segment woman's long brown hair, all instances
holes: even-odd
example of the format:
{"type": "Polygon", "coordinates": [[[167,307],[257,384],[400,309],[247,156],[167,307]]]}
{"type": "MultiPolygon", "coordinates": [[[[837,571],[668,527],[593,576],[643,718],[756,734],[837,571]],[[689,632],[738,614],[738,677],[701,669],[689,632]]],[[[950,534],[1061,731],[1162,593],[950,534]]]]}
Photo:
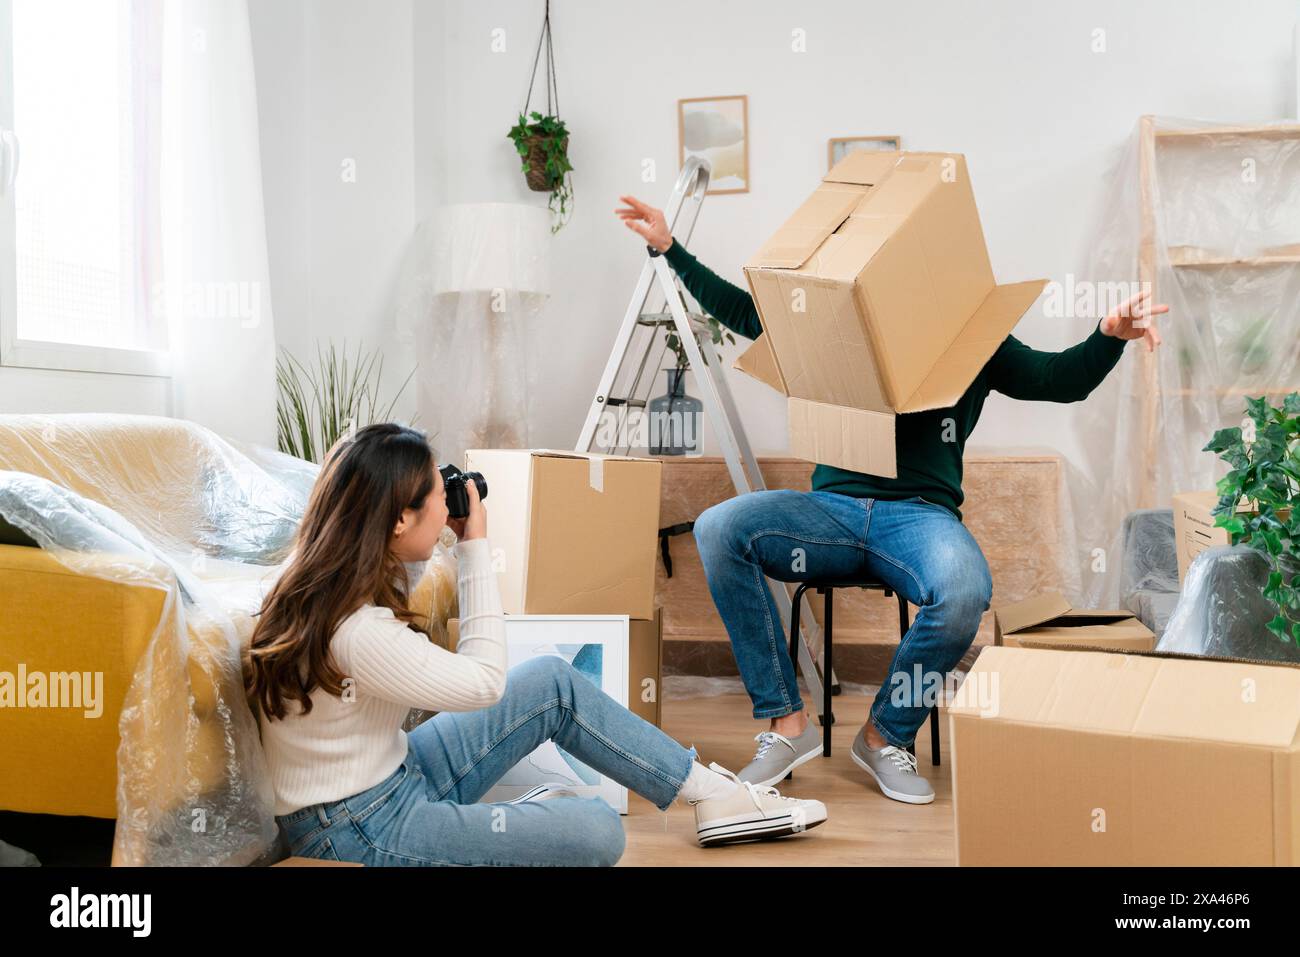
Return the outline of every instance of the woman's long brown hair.
{"type": "Polygon", "coordinates": [[[389,546],[394,527],[407,507],[419,511],[435,488],[433,453],[423,432],[395,424],[371,425],[341,439],[330,452],[314,486],[289,561],[264,602],[254,630],[245,669],[245,686],[250,702],[258,704],[269,718],[285,718],[288,700],[299,701],[304,715],[312,710],[311,693],[318,686],[339,697],[344,677],[332,664],[327,650],[336,627],[349,615],[367,603],[385,607],[409,624],[414,617],[406,604],[404,568],[389,546]]]}

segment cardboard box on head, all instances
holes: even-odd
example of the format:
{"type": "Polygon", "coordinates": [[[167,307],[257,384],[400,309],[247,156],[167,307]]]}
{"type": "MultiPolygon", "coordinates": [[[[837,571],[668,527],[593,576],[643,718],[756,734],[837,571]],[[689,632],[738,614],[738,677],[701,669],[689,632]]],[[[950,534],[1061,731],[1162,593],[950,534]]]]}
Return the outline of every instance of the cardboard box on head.
{"type": "Polygon", "coordinates": [[[788,396],[791,452],[797,457],[869,474],[896,477],[894,415],[953,406],[1046,285],[1045,279],[1000,286],[995,282],[963,155],[936,153],[857,152],[838,162],[811,196],[743,267],[765,332],[733,365],[788,396]]]}

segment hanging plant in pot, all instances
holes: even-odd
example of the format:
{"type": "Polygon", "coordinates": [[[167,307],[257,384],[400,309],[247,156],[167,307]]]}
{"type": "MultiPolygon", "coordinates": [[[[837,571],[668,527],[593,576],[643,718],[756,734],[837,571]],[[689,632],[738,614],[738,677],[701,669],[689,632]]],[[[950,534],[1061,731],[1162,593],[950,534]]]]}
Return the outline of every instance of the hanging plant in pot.
{"type": "Polygon", "coordinates": [[[569,131],[559,115],[548,1],[524,107],[508,135],[521,159],[521,167],[530,190],[550,193],[548,207],[554,215],[553,234],[565,225],[572,211],[573,193],[570,173],[573,169],[568,156],[569,131]],[[530,111],[529,106],[543,46],[546,51],[546,112],[530,111]]]}

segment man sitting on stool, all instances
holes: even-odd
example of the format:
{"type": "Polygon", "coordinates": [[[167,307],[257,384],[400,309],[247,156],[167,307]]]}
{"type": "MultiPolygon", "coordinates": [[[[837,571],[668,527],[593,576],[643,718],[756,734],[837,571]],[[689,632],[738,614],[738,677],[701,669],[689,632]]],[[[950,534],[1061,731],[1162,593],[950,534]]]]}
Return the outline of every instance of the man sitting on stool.
{"type": "MultiPolygon", "coordinates": [[[[772,490],[740,495],[704,511],[696,521],[694,533],[712,596],[727,630],[756,719],[769,719],[769,729],[759,733],[756,757],[739,775],[742,780],[769,786],[822,752],[822,737],[804,711],[778,610],[764,580],[878,579],[919,609],[893,658],[890,677],[877,694],[868,719],[853,741],[851,755],[889,798],[912,804],[930,804],[935,794],[908,751],[930,711],[919,688],[910,688],[915,674],[947,676],[973,642],[993,591],[986,559],[961,520],[963,450],[991,390],[1016,399],[1073,402],[1086,398],[1116,365],[1128,340],[1146,337],[1149,350],[1161,342],[1148,317],[1168,312],[1166,305],[1150,305],[1146,289],[1106,316],[1086,340],[1057,354],[1033,350],[1009,335],[954,407],[899,415],[896,420],[897,478],[884,478],[819,464],[812,473],[812,491],[772,490]]],[[[726,327],[750,340],[763,332],[751,294],[717,276],[673,240],[662,212],[628,195],[615,213],[652,248],[663,253],[692,296],[726,327]]]]}

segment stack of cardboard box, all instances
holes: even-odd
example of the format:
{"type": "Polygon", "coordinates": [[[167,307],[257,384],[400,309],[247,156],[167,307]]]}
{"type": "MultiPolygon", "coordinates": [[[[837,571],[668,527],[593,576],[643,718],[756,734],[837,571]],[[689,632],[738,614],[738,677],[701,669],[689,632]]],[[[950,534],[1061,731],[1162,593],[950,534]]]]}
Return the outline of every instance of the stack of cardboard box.
{"type": "Polygon", "coordinates": [[[658,460],[549,450],[468,450],[465,469],[483,473],[488,483],[489,540],[492,544],[503,606],[506,615],[627,615],[629,619],[629,709],[656,725],[661,724],[662,616],[654,601],[662,465],[658,460]]]}

